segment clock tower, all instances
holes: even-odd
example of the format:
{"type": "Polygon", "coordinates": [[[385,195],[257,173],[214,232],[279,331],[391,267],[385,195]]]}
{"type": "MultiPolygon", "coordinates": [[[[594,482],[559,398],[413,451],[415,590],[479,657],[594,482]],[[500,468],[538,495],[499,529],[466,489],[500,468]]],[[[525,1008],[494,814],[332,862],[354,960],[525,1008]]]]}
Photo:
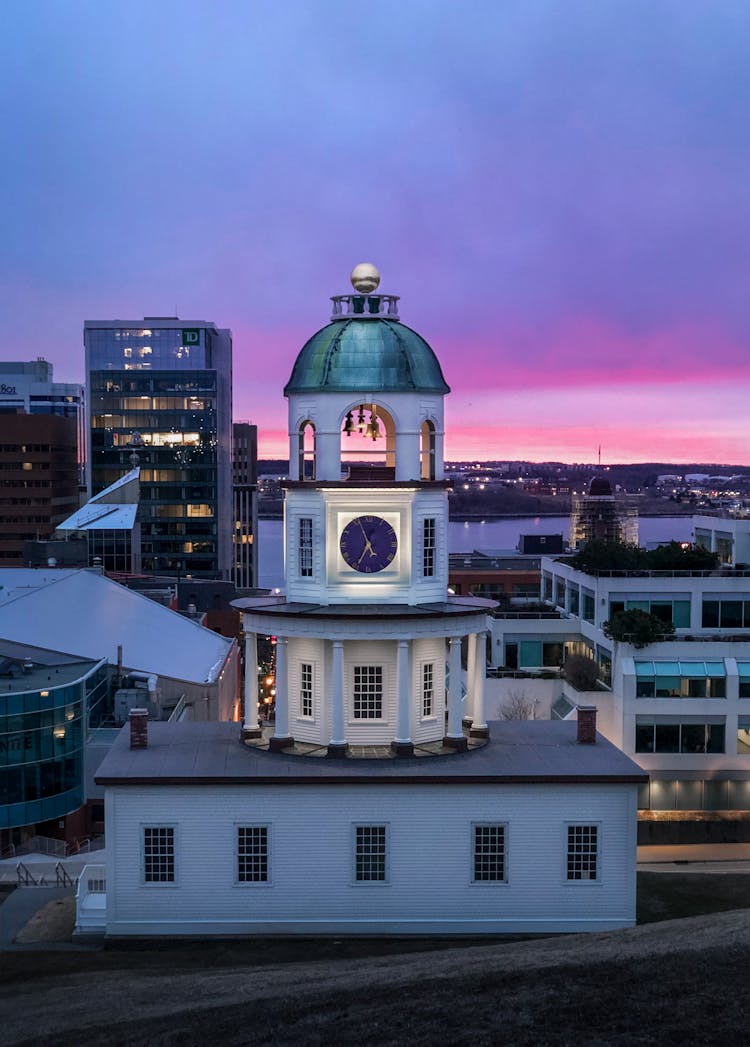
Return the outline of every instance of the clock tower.
{"type": "Polygon", "coordinates": [[[352,272],[353,293],[334,296],[331,322],[310,338],[298,356],[285,391],[289,403],[290,474],[285,503],[285,553],[287,598],[324,604],[347,602],[415,605],[444,598],[447,588],[447,485],[443,470],[443,398],[449,391],[433,350],[422,337],[399,321],[398,296],[377,292],[379,277],[374,267],[363,265],[352,272]]]}
{"type": "Polygon", "coordinates": [[[448,596],[448,487],[443,466],[444,398],[449,391],[437,358],[426,340],[399,320],[399,296],[379,291],[380,275],[373,265],[360,264],[351,273],[352,292],[333,296],[331,321],[308,340],[299,353],[284,391],[289,405],[290,476],[285,489],[284,536],[286,589],[283,598],[242,601],[247,639],[245,739],[258,745],[255,633],[277,636],[276,722],[269,748],[290,752],[318,746],[332,756],[387,754],[412,756],[416,748],[442,752],[461,751],[487,737],[483,703],[487,601],[448,596]],[[469,681],[465,691],[462,685],[461,641],[468,647],[469,681]]]}

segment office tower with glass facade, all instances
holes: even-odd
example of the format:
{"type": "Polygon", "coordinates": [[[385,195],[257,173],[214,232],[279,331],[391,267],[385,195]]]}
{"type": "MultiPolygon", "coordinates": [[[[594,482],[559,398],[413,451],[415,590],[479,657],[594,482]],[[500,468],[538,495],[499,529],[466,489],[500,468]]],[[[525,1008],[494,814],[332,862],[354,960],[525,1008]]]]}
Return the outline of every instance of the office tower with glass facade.
{"type": "Polygon", "coordinates": [[[247,422],[235,422],[233,426],[233,472],[235,521],[234,538],[234,581],[237,589],[248,589],[257,586],[257,426],[247,422]]]}
{"type": "Polygon", "coordinates": [[[142,320],[87,321],[84,326],[86,359],[89,450],[87,479],[89,492],[93,496],[136,466],[140,466],[140,525],[142,568],[145,573],[231,579],[233,562],[232,447],[232,332],[203,321],[183,321],[176,317],[149,317],[142,320]]]}

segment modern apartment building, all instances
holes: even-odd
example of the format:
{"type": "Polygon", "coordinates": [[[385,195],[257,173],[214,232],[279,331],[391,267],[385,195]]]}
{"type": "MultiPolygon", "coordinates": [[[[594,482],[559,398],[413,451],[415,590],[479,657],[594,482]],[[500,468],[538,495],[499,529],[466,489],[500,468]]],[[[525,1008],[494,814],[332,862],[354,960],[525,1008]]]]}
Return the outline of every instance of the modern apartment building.
{"type": "Polygon", "coordinates": [[[148,317],[141,320],[86,321],[84,328],[88,398],[88,488],[94,496],[136,466],[140,467],[140,518],[142,570],[147,573],[228,579],[232,578],[234,517],[232,499],[232,332],[205,321],[187,321],[174,317],[148,317]]]}
{"type": "MultiPolygon", "coordinates": [[[[649,784],[641,789],[639,807],[653,811],[750,811],[750,572],[744,564],[707,571],[617,571],[585,572],[548,556],[542,560],[542,598],[550,610],[536,615],[498,611],[493,621],[490,674],[531,701],[544,690],[554,718],[574,718],[578,704],[597,704],[600,730],[649,774],[649,784]],[[643,610],[675,625],[674,638],[642,646],[607,637],[603,624],[621,610],[643,610]],[[570,654],[585,654],[599,666],[599,690],[581,693],[559,679],[556,691],[546,679],[570,654]]],[[[725,559],[736,562],[750,546],[750,520],[694,518],[694,531],[700,544],[722,549],[725,559]]],[[[544,715],[544,701],[538,701],[537,708],[544,715]]]]}
{"type": "Polygon", "coordinates": [[[249,589],[257,586],[257,426],[246,422],[234,422],[233,427],[233,476],[234,528],[233,536],[234,548],[234,582],[237,589],[249,589]]]}

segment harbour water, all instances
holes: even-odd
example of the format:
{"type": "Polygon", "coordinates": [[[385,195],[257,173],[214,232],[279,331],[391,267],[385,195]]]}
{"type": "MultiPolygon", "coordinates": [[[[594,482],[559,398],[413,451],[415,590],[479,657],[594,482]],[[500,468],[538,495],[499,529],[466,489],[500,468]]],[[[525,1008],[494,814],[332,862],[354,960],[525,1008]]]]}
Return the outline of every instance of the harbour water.
{"type": "MultiPolygon", "coordinates": [[[[454,521],[449,524],[449,552],[515,550],[520,534],[562,534],[567,540],[569,527],[569,516],[490,519],[483,521],[454,521]]],[[[274,588],[283,586],[283,521],[276,519],[260,519],[258,530],[259,587],[274,588]]],[[[639,539],[641,544],[668,540],[687,541],[692,539],[692,522],[689,516],[642,517],[639,521],[639,539]]]]}

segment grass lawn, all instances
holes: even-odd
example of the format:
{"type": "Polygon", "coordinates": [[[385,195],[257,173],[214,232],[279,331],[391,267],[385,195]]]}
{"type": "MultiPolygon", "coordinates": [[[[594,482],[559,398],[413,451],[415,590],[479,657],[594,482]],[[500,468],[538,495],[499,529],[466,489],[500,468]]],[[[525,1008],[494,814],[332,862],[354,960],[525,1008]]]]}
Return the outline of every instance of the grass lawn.
{"type": "MultiPolygon", "coordinates": [[[[6,953],[1,957],[6,1004],[23,1008],[23,994],[32,986],[34,1000],[64,989],[65,999],[54,1047],[201,1047],[216,1043],[226,1047],[452,1047],[568,1047],[580,1040],[588,1047],[686,1047],[735,1041],[746,1021],[744,1001],[750,946],[715,935],[704,949],[623,959],[615,933],[609,958],[586,962],[586,936],[576,937],[559,965],[524,966],[508,961],[502,973],[485,970],[481,962],[471,973],[461,972],[460,948],[480,944],[489,950],[512,949],[514,939],[432,940],[374,939],[272,940],[119,946],[97,951],[43,951],[6,953]],[[127,1001],[127,979],[148,973],[149,990],[158,995],[160,977],[178,974],[192,988],[191,977],[238,968],[246,988],[230,1006],[218,1006],[213,995],[195,1010],[142,1019],[127,1005],[117,1014],[103,1013],[100,1027],[77,1027],[76,994],[95,993],[97,975],[117,978],[118,996],[127,1001]],[[456,950],[455,975],[438,979],[430,957],[401,969],[392,989],[385,981],[376,982],[353,961],[434,950],[437,964],[440,950],[456,950]],[[254,968],[263,968],[279,987],[280,995],[267,999],[253,994],[254,968]],[[299,984],[293,963],[324,961],[320,985],[299,984]],[[329,975],[325,961],[351,960],[356,984],[350,984],[348,973],[329,975]],[[65,979],[83,973],[92,976],[69,986],[65,979]]],[[[750,874],[645,873],[638,874],[638,922],[645,923],[749,907],[750,874]]],[[[14,1047],[37,1047],[31,1013],[27,1038],[13,1039],[14,1047]]]]}
{"type": "Polygon", "coordinates": [[[637,922],[640,924],[750,907],[750,874],[673,873],[638,872],[637,922]]]}

